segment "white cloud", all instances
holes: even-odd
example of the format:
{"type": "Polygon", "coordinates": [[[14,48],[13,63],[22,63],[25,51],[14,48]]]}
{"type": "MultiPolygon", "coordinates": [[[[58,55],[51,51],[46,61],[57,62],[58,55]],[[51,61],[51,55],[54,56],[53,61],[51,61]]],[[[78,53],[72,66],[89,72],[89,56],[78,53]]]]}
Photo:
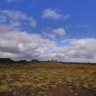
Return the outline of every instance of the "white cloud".
{"type": "Polygon", "coordinates": [[[96,50],[95,52],[96,44],[96,39],[92,38],[88,38],[84,39],[78,39],[80,40],[76,39],[72,39],[68,40],[70,44],[70,45],[66,47],[62,47],[57,49],[52,52],[55,53],[55,58],[57,58],[58,60],[71,61],[77,62],[75,61],[79,62],[77,61],[84,62],[96,62],[96,50]],[[93,42],[95,43],[92,43],[93,42]]]}
{"type": "Polygon", "coordinates": [[[20,27],[22,25],[18,22],[10,21],[10,24],[0,24],[0,33],[3,33],[1,34],[15,30],[21,30],[17,27],[20,27]]]}
{"type": "Polygon", "coordinates": [[[16,60],[17,59],[24,59],[28,60],[35,59],[43,60],[54,59],[64,61],[74,61],[74,62],[78,61],[85,62],[83,61],[91,62],[95,62],[96,60],[96,39],[94,38],[78,39],[66,39],[62,41],[63,44],[67,42],[70,43],[68,46],[64,46],[60,47],[57,46],[55,41],[52,41],[48,39],[43,39],[41,35],[37,34],[30,34],[25,31],[15,30],[12,28],[10,31],[10,27],[7,27],[3,25],[0,25],[0,27],[2,30],[0,29],[0,57],[8,57],[16,60]],[[6,30],[4,29],[3,28],[6,28],[6,30]]]}
{"type": "Polygon", "coordinates": [[[72,24],[70,24],[64,27],[67,29],[68,29],[72,27],[72,24]]]}
{"type": "Polygon", "coordinates": [[[43,35],[47,37],[52,39],[53,40],[57,39],[56,38],[56,36],[64,36],[66,33],[64,28],[59,28],[55,29],[49,31],[45,31],[47,32],[42,31],[43,35]]]}
{"type": "Polygon", "coordinates": [[[46,9],[43,14],[42,18],[47,18],[58,19],[62,17],[64,16],[58,13],[54,10],[48,9],[46,9]]]}
{"type": "Polygon", "coordinates": [[[45,9],[47,10],[44,10],[42,18],[49,18],[57,20],[60,18],[64,19],[65,20],[69,19],[70,16],[69,15],[65,15],[65,16],[61,14],[60,14],[54,10],[50,9],[45,9]]]}
{"type": "Polygon", "coordinates": [[[36,27],[36,20],[35,20],[31,17],[27,15],[27,14],[20,11],[16,11],[8,10],[1,10],[1,13],[4,17],[5,15],[7,19],[8,16],[11,20],[20,21],[22,21],[23,23],[24,20],[29,23],[27,24],[33,27],[36,27]]]}
{"type": "Polygon", "coordinates": [[[56,36],[55,34],[44,32],[42,32],[44,36],[46,36],[52,39],[53,40],[55,40],[56,36]]]}
{"type": "Polygon", "coordinates": [[[21,26],[22,25],[18,22],[16,22],[10,21],[10,25],[13,27],[21,26]]]}
{"type": "MultiPolygon", "coordinates": [[[[61,40],[61,43],[66,43],[71,41],[71,39],[64,39],[66,40],[61,40]]],[[[73,39],[72,38],[72,40],[73,40],[73,39]]]]}
{"type": "Polygon", "coordinates": [[[0,18],[0,23],[2,23],[6,21],[6,17],[1,15],[0,18]]]}
{"type": "Polygon", "coordinates": [[[15,20],[22,19],[26,19],[26,14],[19,11],[6,10],[2,10],[2,13],[8,16],[12,19],[15,20]]]}
{"type": "Polygon", "coordinates": [[[88,24],[84,24],[86,25],[80,25],[74,26],[77,28],[87,28],[91,26],[88,24]]]}
{"type": "Polygon", "coordinates": [[[0,57],[7,57],[15,59],[26,59],[28,60],[36,58],[37,59],[45,59],[47,54],[46,52],[50,51],[49,49],[53,47],[54,45],[55,47],[55,42],[51,41],[47,39],[43,39],[39,34],[29,34],[25,32],[23,32],[11,30],[11,32],[5,31],[7,32],[3,32],[3,35],[1,31],[0,32],[0,53],[1,51],[2,55],[0,55],[0,57]],[[45,56],[45,58],[40,58],[44,56],[45,56]]]}
{"type": "Polygon", "coordinates": [[[64,28],[57,28],[59,29],[54,29],[53,32],[61,36],[65,35],[66,33],[64,28]]]}
{"type": "MultiPolygon", "coordinates": [[[[26,31],[22,31],[22,22],[19,20],[23,20],[28,24],[32,23],[30,21],[34,20],[26,14],[21,12],[21,13],[16,12],[16,16],[11,17],[10,15],[12,11],[3,11],[2,14],[0,13],[3,17],[4,15],[6,19],[5,18],[4,22],[0,23],[0,57],[2,57],[11,58],[16,60],[17,59],[24,59],[28,60],[35,59],[43,60],[54,59],[64,61],[80,61],[95,62],[96,60],[96,40],[95,38],[77,39],[66,39],[61,42],[63,46],[61,47],[60,45],[59,48],[56,44],[56,42],[48,39],[44,39],[40,34],[29,34],[26,29],[26,31]],[[68,46],[65,46],[65,43],[68,43],[68,46]],[[10,19],[8,22],[7,18],[11,18],[10,19]],[[26,21],[29,20],[28,22],[26,21]]],[[[53,39],[58,35],[62,36],[66,34],[64,28],[57,28],[59,29],[54,29],[50,31],[52,33],[46,33],[44,32],[45,35],[48,36],[53,39]]],[[[32,27],[34,25],[33,23],[32,27]]]]}
{"type": "Polygon", "coordinates": [[[70,18],[70,15],[67,15],[63,16],[63,19],[66,20],[70,18]]]}

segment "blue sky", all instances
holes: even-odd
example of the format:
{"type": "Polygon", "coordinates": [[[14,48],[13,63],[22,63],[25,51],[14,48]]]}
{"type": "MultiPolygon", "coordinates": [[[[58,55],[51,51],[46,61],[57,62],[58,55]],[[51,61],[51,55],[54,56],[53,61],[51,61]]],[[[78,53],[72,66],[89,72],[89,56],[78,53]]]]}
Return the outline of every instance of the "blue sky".
{"type": "Polygon", "coordinates": [[[96,56],[95,48],[96,48],[96,19],[96,12],[95,14],[96,6],[96,1],[94,0],[51,0],[53,1],[45,0],[37,0],[39,1],[33,0],[27,0],[29,1],[23,0],[1,0],[0,3],[0,40],[1,38],[0,49],[1,57],[8,57],[14,59],[24,59],[28,60],[35,59],[43,60],[54,59],[61,61],[70,61],[91,62],[95,62],[96,56]]]}

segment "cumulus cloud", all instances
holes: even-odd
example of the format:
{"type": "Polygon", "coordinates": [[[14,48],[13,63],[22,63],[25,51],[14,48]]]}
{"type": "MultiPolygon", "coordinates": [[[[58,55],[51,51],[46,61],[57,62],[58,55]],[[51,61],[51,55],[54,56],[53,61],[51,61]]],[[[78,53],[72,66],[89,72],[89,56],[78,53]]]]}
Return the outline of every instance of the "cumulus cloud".
{"type": "Polygon", "coordinates": [[[56,36],[55,34],[44,32],[42,32],[44,36],[46,36],[54,40],[55,40],[56,36]]]}
{"type": "Polygon", "coordinates": [[[14,29],[15,30],[17,30],[18,27],[22,25],[18,22],[15,22],[11,21],[10,24],[1,24],[0,27],[0,32],[3,33],[7,31],[10,31],[14,29]]]}
{"type": "Polygon", "coordinates": [[[0,55],[1,53],[0,57],[8,57],[14,59],[32,59],[36,58],[39,59],[43,59],[45,58],[47,54],[46,55],[46,51],[49,52],[47,51],[51,52],[50,51],[49,49],[53,47],[54,45],[55,47],[55,42],[51,41],[47,39],[43,39],[41,35],[37,34],[30,34],[26,31],[23,31],[22,29],[22,25],[23,21],[22,21],[23,19],[26,24],[30,24],[30,22],[33,27],[34,23],[32,23],[33,21],[32,17],[28,17],[27,14],[17,11],[13,12],[14,11],[6,10],[1,10],[0,15],[1,13],[1,15],[6,17],[6,20],[0,24],[0,55]],[[29,23],[28,21],[29,19],[29,23]],[[50,48],[49,46],[50,44],[50,48]],[[14,16],[13,14],[14,13],[14,16]]]}
{"type": "MultiPolygon", "coordinates": [[[[0,14],[3,14],[1,15],[7,18],[9,17],[11,21],[12,20],[17,21],[22,21],[23,24],[24,21],[29,23],[27,24],[33,27],[36,27],[36,20],[35,20],[31,17],[27,15],[27,14],[20,11],[16,11],[8,10],[0,10],[0,14]]],[[[8,20],[9,19],[7,19],[7,20],[8,20]]]]}
{"type": "Polygon", "coordinates": [[[52,48],[55,44],[55,43],[49,40],[45,39],[44,39],[38,34],[29,34],[26,32],[21,32],[12,30],[12,32],[7,32],[7,31],[2,34],[2,32],[0,32],[0,42],[1,40],[0,45],[0,52],[4,54],[2,55],[0,55],[2,57],[6,57],[21,59],[19,58],[24,59],[35,59],[33,58],[41,59],[39,58],[43,59],[41,57],[46,55],[46,52],[50,51],[49,50],[49,48],[52,48]],[[50,44],[50,47],[49,46],[50,44]]]}
{"type": "Polygon", "coordinates": [[[54,29],[53,31],[54,33],[59,35],[62,36],[66,34],[65,29],[63,28],[57,28],[59,29],[54,29]]]}
{"type": "MultiPolygon", "coordinates": [[[[19,59],[24,59],[28,60],[35,59],[43,60],[54,59],[64,61],[79,61],[83,62],[86,61],[91,62],[95,62],[96,60],[96,40],[95,38],[77,39],[66,39],[61,42],[63,46],[58,46],[55,41],[46,38],[44,39],[42,35],[38,34],[28,33],[27,30],[23,31],[22,28],[22,20],[28,24],[30,24],[30,22],[31,18],[33,21],[33,18],[28,16],[27,14],[20,12],[16,12],[15,16],[11,17],[10,12],[13,12],[8,10],[6,11],[5,12],[4,10],[0,12],[1,17],[2,16],[4,16],[5,19],[0,23],[0,57],[11,58],[16,60],[19,59]],[[68,44],[68,46],[64,46],[66,45],[67,42],[68,44]],[[28,19],[29,21],[27,21],[28,19]]],[[[64,36],[66,32],[65,32],[64,28],[57,28],[59,29],[54,29],[50,31],[53,33],[48,33],[48,34],[44,32],[45,35],[48,36],[53,39],[58,35],[60,36],[64,36]]]]}
{"type": "Polygon", "coordinates": [[[61,14],[60,14],[55,10],[49,9],[45,9],[47,10],[44,10],[42,18],[48,18],[57,20],[61,18],[65,20],[69,19],[70,16],[69,15],[65,15],[65,16],[61,14]]]}
{"type": "MultiPolygon", "coordinates": [[[[72,61],[77,62],[75,61],[88,62],[95,62],[96,60],[96,39],[94,38],[78,39],[70,39],[66,40],[66,39],[62,42],[65,46],[66,41],[67,42],[70,44],[67,46],[58,47],[55,41],[50,41],[52,40],[42,38],[42,36],[38,34],[30,34],[25,31],[11,29],[9,32],[10,28],[3,25],[3,29],[5,27],[6,29],[7,30],[2,29],[2,32],[0,29],[0,57],[8,57],[16,60],[17,59],[24,59],[28,60],[35,59],[43,60],[54,59],[61,61],[72,61]]],[[[2,25],[0,25],[1,29],[2,27],[2,25]]]]}
{"type": "MultiPolygon", "coordinates": [[[[68,40],[70,44],[69,46],[65,47],[59,48],[53,51],[55,52],[52,53],[55,53],[55,56],[58,60],[71,61],[77,62],[75,61],[79,62],[77,61],[84,62],[96,62],[96,50],[95,52],[96,44],[96,39],[92,38],[87,38],[85,39],[78,39],[80,40],[76,39],[71,39],[69,40],[68,38],[68,40]],[[95,43],[92,43],[93,42],[95,43]]],[[[64,43],[68,41],[66,39],[66,41],[64,43]]]]}
{"type": "Polygon", "coordinates": [[[59,36],[64,36],[66,33],[64,28],[56,28],[58,29],[54,29],[49,31],[44,32],[46,31],[42,31],[42,34],[47,37],[53,40],[57,39],[55,38],[59,36]]]}

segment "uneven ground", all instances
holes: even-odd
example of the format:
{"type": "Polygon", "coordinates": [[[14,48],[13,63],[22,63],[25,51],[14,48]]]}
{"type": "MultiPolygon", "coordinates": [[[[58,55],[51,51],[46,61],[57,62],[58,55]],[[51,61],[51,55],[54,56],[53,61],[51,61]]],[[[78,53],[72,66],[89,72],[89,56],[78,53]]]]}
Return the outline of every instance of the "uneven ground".
{"type": "Polygon", "coordinates": [[[60,63],[54,62],[46,62],[42,64],[28,64],[22,65],[24,64],[18,65],[0,65],[0,96],[96,96],[96,65],[90,65],[70,64],[65,64],[65,65],[60,63]]]}

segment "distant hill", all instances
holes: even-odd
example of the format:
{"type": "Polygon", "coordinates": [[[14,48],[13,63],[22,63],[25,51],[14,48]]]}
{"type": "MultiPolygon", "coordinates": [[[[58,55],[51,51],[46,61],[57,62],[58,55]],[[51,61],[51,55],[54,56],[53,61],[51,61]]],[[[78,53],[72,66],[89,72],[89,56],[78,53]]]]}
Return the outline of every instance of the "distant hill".
{"type": "Polygon", "coordinates": [[[5,64],[6,63],[13,63],[14,61],[9,58],[0,58],[0,64],[4,64],[3,63],[5,64]]]}

